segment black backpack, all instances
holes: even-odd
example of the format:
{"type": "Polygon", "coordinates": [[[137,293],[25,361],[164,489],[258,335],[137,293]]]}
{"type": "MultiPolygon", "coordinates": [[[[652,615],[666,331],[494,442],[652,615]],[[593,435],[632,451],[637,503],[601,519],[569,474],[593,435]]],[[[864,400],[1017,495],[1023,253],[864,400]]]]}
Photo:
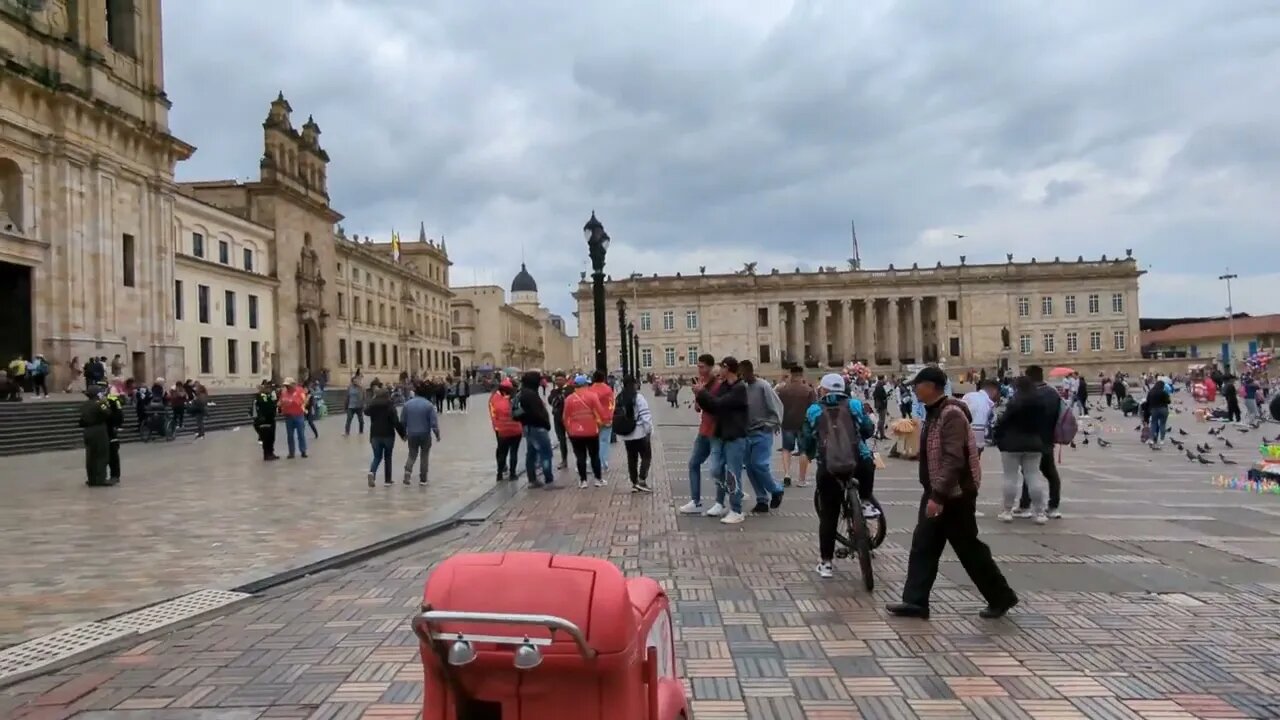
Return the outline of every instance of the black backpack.
{"type": "Polygon", "coordinates": [[[635,414],[635,400],[634,395],[625,395],[620,397],[615,409],[612,425],[612,429],[615,436],[628,435],[635,431],[637,425],[635,414]]]}
{"type": "Polygon", "coordinates": [[[824,407],[817,423],[818,448],[817,459],[826,472],[838,476],[851,476],[857,467],[859,435],[858,424],[846,403],[841,404],[824,407]]]}

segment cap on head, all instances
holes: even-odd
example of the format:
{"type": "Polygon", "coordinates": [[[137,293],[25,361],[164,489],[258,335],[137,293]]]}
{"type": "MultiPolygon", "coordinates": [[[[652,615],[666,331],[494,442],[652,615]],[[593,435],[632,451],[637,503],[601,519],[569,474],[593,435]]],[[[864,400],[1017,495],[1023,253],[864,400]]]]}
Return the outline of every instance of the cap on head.
{"type": "Polygon", "coordinates": [[[590,380],[586,375],[580,374],[574,377],[574,385],[579,386],[584,386],[589,384],[590,380]]]}
{"type": "Polygon", "coordinates": [[[845,390],[845,381],[840,375],[833,373],[829,373],[821,377],[820,386],[829,392],[843,393],[845,390]]]}
{"type": "Polygon", "coordinates": [[[282,383],[287,386],[295,384],[295,379],[291,377],[286,377],[282,383]]]}
{"type": "Polygon", "coordinates": [[[946,373],[939,368],[932,366],[927,366],[918,371],[907,383],[911,385],[916,385],[922,383],[930,383],[935,385],[940,389],[945,387],[948,381],[946,373]]]}

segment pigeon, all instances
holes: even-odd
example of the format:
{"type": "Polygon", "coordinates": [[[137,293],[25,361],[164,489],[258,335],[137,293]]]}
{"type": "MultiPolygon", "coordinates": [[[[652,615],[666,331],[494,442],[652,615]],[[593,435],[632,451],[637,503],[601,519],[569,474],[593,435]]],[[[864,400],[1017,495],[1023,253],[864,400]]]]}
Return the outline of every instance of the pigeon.
{"type": "Polygon", "coordinates": [[[1226,447],[1230,448],[1234,448],[1235,447],[1228,439],[1224,437],[1225,438],[1221,438],[1226,446],[1226,447]]]}
{"type": "Polygon", "coordinates": [[[1176,447],[1180,450],[1182,450],[1186,447],[1183,443],[1171,438],[1170,437],[1170,442],[1176,447]]]}
{"type": "Polygon", "coordinates": [[[1237,462],[1229,459],[1223,454],[1219,452],[1219,457],[1221,461],[1224,465],[1234,465],[1238,464],[1237,462]]]}
{"type": "Polygon", "coordinates": [[[1112,444],[1111,443],[1101,438],[1100,437],[1097,441],[1098,446],[1103,448],[1108,447],[1112,444]]]}
{"type": "Polygon", "coordinates": [[[1236,428],[1239,433],[1243,434],[1247,434],[1250,430],[1252,428],[1236,428]]]}
{"type": "Polygon", "coordinates": [[[1069,445],[1070,448],[1072,449],[1076,449],[1077,447],[1076,443],[1073,440],[1069,445]]]}
{"type": "Polygon", "coordinates": [[[1207,432],[1211,436],[1217,436],[1221,432],[1221,428],[1212,428],[1207,432]]]}
{"type": "Polygon", "coordinates": [[[1190,460],[1195,460],[1196,456],[1191,451],[1185,450],[1184,451],[1189,461],[1190,460]]]}
{"type": "Polygon", "coordinates": [[[1090,436],[1091,433],[1087,430],[1082,430],[1082,435],[1086,437],[1090,436]]]}
{"type": "Polygon", "coordinates": [[[1135,427],[1135,431],[1139,431],[1142,429],[1142,425],[1140,423],[1140,425],[1135,427]]]}
{"type": "Polygon", "coordinates": [[[1187,436],[1188,434],[1184,429],[1178,428],[1177,431],[1180,436],[1187,436]]]}
{"type": "Polygon", "coordinates": [[[1200,464],[1205,465],[1210,464],[1214,464],[1213,461],[1207,459],[1202,455],[1197,455],[1195,458],[1200,464]]]}
{"type": "Polygon", "coordinates": [[[1082,444],[1086,446],[1089,445],[1089,440],[1086,436],[1086,438],[1082,440],[1082,444]]]}

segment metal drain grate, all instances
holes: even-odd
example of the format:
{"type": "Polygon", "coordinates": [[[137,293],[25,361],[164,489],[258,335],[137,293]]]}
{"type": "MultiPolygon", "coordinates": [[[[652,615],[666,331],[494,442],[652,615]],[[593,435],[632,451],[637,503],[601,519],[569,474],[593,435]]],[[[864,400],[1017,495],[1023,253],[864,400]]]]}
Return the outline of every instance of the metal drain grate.
{"type": "Polygon", "coordinates": [[[230,591],[206,589],[104,621],[105,625],[138,633],[147,633],[190,618],[198,616],[248,597],[248,594],[230,591]]]}
{"type": "Polygon", "coordinates": [[[77,625],[0,651],[0,682],[15,676],[28,674],[41,668],[74,657],[101,645],[131,636],[148,633],[220,608],[250,596],[249,594],[222,590],[200,590],[187,595],[105,621],[77,625]]]}
{"type": "Polygon", "coordinates": [[[86,623],[67,628],[0,651],[0,679],[23,673],[72,657],[92,648],[132,634],[132,630],[122,627],[114,627],[101,623],[86,623]]]}

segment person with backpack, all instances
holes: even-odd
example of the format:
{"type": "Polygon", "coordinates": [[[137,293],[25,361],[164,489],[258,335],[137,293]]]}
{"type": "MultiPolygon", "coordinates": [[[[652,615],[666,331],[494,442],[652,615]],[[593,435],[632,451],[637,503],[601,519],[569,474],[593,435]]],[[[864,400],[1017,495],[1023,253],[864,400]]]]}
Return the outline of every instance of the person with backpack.
{"type": "Polygon", "coordinates": [[[540,394],[541,374],[536,371],[528,371],[521,376],[521,386],[512,403],[513,417],[522,425],[526,448],[526,476],[530,487],[538,487],[540,483],[537,473],[537,468],[541,467],[542,471],[541,483],[548,489],[554,489],[553,460],[553,450],[550,439],[551,425],[550,416],[540,394]]]}
{"type": "Polygon", "coordinates": [[[564,416],[566,431],[573,449],[575,457],[580,489],[587,488],[587,467],[589,462],[596,487],[604,487],[607,483],[602,479],[600,452],[600,429],[605,421],[604,413],[599,399],[596,393],[589,390],[589,378],[580,374],[574,377],[574,389],[564,400],[564,416]]]}
{"type": "Polygon", "coordinates": [[[1168,418],[1171,399],[1164,378],[1160,378],[1153,383],[1146,397],[1147,414],[1149,415],[1150,433],[1150,446],[1154,449],[1160,447],[1168,431],[1168,418]]]}
{"type": "Polygon", "coordinates": [[[646,398],[638,390],[638,383],[635,377],[628,375],[623,377],[623,390],[617,395],[612,426],[614,433],[624,443],[627,459],[627,465],[633,493],[650,493],[653,489],[646,483],[652,459],[652,449],[650,439],[653,425],[651,411],[646,398]]]}
{"type": "Polygon", "coordinates": [[[1017,378],[1014,395],[991,432],[1001,455],[1004,481],[1003,490],[1003,509],[998,518],[1003,522],[1012,522],[1021,487],[1028,487],[1036,524],[1044,525],[1048,519],[1046,509],[1046,484],[1039,472],[1039,468],[1045,444],[1041,430],[1046,415],[1051,414],[1056,420],[1057,408],[1046,405],[1043,398],[1036,393],[1034,383],[1028,376],[1017,378]]]}
{"type": "Polygon", "coordinates": [[[913,534],[901,602],[885,606],[893,616],[929,619],[930,613],[929,600],[944,549],[949,544],[966,572],[988,604],[978,614],[985,619],[1001,618],[1018,603],[1018,598],[995,562],[989,547],[977,536],[976,503],[981,484],[981,465],[967,407],[962,401],[944,393],[947,382],[947,374],[938,367],[925,367],[911,381],[926,408],[919,461],[919,480],[923,490],[918,512],[918,522],[913,534]]]}
{"type": "MultiPolygon", "coordinates": [[[[1059,421],[1071,424],[1070,435],[1074,438],[1076,425],[1074,415],[1068,420],[1063,418],[1063,401],[1056,391],[1044,381],[1044,372],[1042,366],[1032,365],[1026,368],[1025,374],[1033,383],[1033,391],[1042,401],[1045,406],[1056,409],[1054,413],[1046,413],[1041,431],[1043,447],[1039,468],[1039,472],[1048,482],[1048,500],[1046,512],[1048,519],[1060,519],[1062,515],[1059,509],[1061,498],[1061,481],[1054,457],[1055,438],[1060,436],[1059,421]]],[[[1018,509],[1013,513],[1016,518],[1032,518],[1031,499],[1028,487],[1024,484],[1018,509]]]]}
{"type": "Polygon", "coordinates": [[[513,415],[513,399],[516,390],[509,379],[503,379],[495,392],[491,394],[489,401],[489,414],[497,443],[496,450],[497,472],[496,479],[499,483],[505,479],[514,481],[517,474],[517,460],[520,443],[523,436],[523,426],[513,415]]]}
{"type": "Polygon", "coordinates": [[[865,411],[862,401],[848,395],[843,378],[836,374],[827,374],[821,379],[817,400],[807,410],[800,440],[800,448],[816,465],[815,479],[819,520],[819,562],[815,570],[822,579],[832,578],[836,534],[847,483],[857,481],[864,517],[876,517],[879,512],[869,501],[872,496],[875,469],[873,455],[866,442],[875,433],[875,427],[865,411]]]}

